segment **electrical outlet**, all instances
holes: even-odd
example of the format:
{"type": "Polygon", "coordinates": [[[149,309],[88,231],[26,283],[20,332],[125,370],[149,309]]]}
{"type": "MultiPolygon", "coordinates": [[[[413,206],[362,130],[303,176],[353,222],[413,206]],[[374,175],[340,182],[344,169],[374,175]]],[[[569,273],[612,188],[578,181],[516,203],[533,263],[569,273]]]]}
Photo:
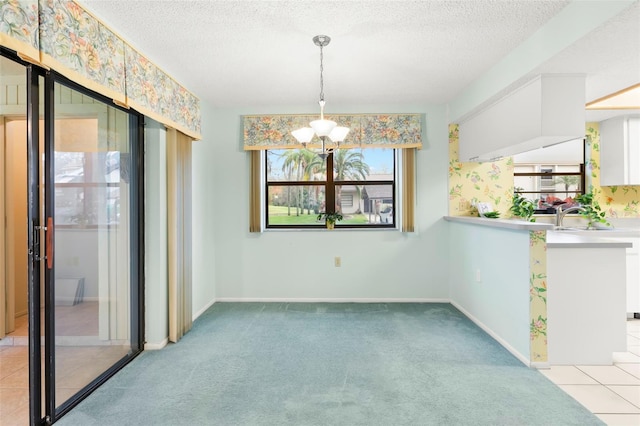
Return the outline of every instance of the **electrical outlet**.
{"type": "Polygon", "coordinates": [[[476,271],[476,278],[475,276],[476,282],[481,282],[482,280],[481,275],[481,271],[482,270],[478,269],[476,271]]]}
{"type": "Polygon", "coordinates": [[[339,257],[335,257],[334,259],[334,263],[335,267],[341,267],[341,258],[339,257]]]}

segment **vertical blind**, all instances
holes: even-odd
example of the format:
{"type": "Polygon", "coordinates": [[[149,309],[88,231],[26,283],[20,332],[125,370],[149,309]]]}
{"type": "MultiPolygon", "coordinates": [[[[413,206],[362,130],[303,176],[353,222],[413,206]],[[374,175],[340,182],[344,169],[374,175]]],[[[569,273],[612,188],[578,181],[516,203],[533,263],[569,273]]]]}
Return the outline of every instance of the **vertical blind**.
{"type": "Polygon", "coordinates": [[[167,129],[167,170],[168,192],[167,196],[168,246],[169,307],[169,341],[176,342],[192,327],[192,237],[191,150],[192,142],[189,137],[173,129],[167,129]]]}

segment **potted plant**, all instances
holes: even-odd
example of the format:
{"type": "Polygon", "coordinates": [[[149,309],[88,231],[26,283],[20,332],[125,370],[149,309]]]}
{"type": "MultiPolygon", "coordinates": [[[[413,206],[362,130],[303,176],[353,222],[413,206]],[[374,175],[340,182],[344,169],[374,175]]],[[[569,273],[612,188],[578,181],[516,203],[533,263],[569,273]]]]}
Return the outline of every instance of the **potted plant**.
{"type": "Polygon", "coordinates": [[[335,223],[338,221],[342,220],[343,218],[342,214],[338,212],[327,212],[318,214],[317,220],[320,220],[324,218],[326,225],[327,229],[334,229],[335,223]]]}
{"type": "Polygon", "coordinates": [[[576,196],[574,200],[579,203],[582,208],[580,215],[587,219],[588,223],[587,228],[596,228],[604,226],[607,227],[611,227],[611,224],[605,219],[605,212],[602,211],[600,205],[594,198],[593,190],[592,192],[576,196]]]}
{"type": "Polygon", "coordinates": [[[516,188],[513,195],[512,200],[512,206],[510,207],[510,211],[514,217],[518,217],[531,222],[535,222],[536,220],[533,216],[535,209],[535,204],[527,198],[523,197],[519,190],[521,188],[516,188]]]}

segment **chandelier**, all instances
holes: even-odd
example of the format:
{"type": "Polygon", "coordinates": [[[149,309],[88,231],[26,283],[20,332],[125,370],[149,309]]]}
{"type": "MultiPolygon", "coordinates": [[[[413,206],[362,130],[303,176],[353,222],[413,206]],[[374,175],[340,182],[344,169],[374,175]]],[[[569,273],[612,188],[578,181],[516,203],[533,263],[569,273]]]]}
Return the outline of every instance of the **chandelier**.
{"type": "Polygon", "coordinates": [[[313,38],[314,44],[320,47],[320,97],[319,101],[320,109],[320,119],[309,122],[310,127],[304,127],[291,132],[296,139],[304,148],[312,140],[314,136],[318,136],[321,142],[321,152],[317,154],[324,160],[334,149],[338,148],[340,142],[344,141],[350,129],[346,127],[338,126],[336,122],[324,119],[324,108],[325,104],[323,86],[323,48],[330,43],[330,37],[325,35],[318,35],[313,38]],[[327,137],[335,144],[332,148],[327,147],[327,137]]]}

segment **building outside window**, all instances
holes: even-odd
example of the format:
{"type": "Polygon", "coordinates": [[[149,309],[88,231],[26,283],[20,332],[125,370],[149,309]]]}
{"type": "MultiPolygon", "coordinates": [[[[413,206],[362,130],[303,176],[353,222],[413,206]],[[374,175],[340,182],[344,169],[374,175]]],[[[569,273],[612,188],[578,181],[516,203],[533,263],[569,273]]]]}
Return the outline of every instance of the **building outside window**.
{"type": "Polygon", "coordinates": [[[265,221],[267,228],[303,228],[324,227],[324,220],[318,218],[319,214],[333,209],[343,215],[344,219],[337,224],[338,227],[396,227],[396,222],[394,212],[397,208],[396,191],[396,149],[371,148],[369,149],[336,149],[325,161],[312,151],[304,149],[268,150],[265,156],[266,177],[265,182],[265,221]],[[327,174],[328,167],[334,171],[327,174]]]}

